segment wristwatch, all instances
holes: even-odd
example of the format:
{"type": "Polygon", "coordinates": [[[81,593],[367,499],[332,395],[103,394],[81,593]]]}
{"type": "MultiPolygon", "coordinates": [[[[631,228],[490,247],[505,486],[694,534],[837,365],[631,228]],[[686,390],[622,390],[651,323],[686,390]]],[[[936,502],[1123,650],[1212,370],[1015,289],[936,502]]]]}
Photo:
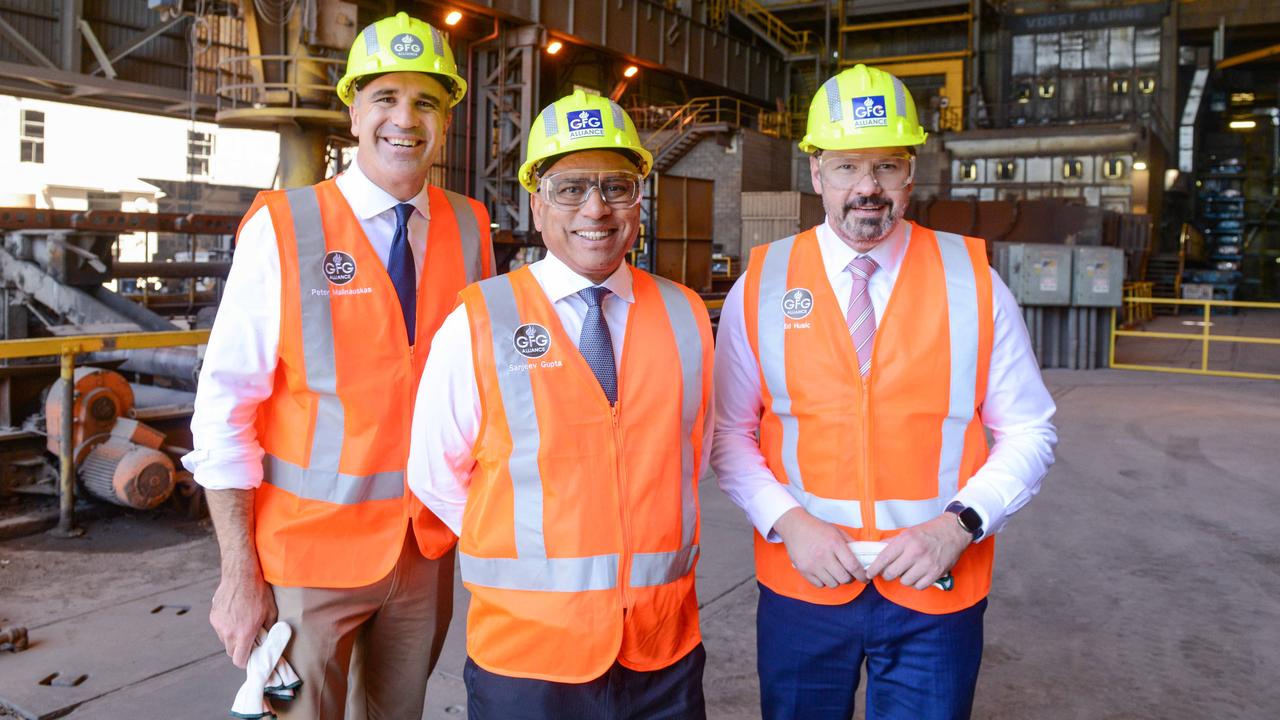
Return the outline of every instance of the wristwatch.
{"type": "Polygon", "coordinates": [[[953,501],[945,508],[945,512],[947,512],[955,514],[960,525],[964,530],[972,535],[974,541],[979,540],[983,536],[982,519],[978,512],[958,501],[953,501]]]}

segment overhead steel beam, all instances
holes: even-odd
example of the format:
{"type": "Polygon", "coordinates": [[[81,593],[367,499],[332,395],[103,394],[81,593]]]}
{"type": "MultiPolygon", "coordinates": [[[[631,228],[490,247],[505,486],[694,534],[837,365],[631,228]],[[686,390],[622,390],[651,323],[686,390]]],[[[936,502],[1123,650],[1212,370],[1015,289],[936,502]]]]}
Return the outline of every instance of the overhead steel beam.
{"type": "Polygon", "coordinates": [[[55,64],[2,17],[0,17],[0,33],[21,52],[33,62],[46,68],[57,70],[59,66],[55,64]]]}
{"type": "Polygon", "coordinates": [[[76,71],[80,70],[81,54],[81,46],[78,38],[79,30],[76,23],[82,18],[83,10],[83,0],[62,0],[60,4],[59,35],[60,57],[60,67],[67,71],[76,71]]]}
{"type": "Polygon", "coordinates": [[[108,78],[114,80],[117,76],[116,72],[92,29],[85,20],[81,19],[78,22],[80,30],[103,71],[108,78]]]}
{"type": "Polygon", "coordinates": [[[123,46],[112,50],[105,65],[101,61],[90,70],[89,74],[94,75],[104,70],[108,66],[118,62],[169,30],[185,21],[192,16],[184,15],[179,15],[171,19],[155,24],[123,46]]]}
{"type": "MultiPolygon", "coordinates": [[[[190,96],[186,90],[121,80],[115,80],[57,69],[19,63],[0,61],[0,93],[65,101],[72,97],[91,98],[91,104],[135,111],[148,111],[173,115],[168,109],[176,105],[190,103],[190,96]]],[[[215,102],[213,97],[206,95],[195,95],[199,119],[212,119],[215,102]]]]}
{"type": "Polygon", "coordinates": [[[1216,65],[1217,69],[1225,69],[1272,56],[1280,54],[1280,44],[1277,44],[1256,50],[1235,55],[1224,59],[1216,65]]]}

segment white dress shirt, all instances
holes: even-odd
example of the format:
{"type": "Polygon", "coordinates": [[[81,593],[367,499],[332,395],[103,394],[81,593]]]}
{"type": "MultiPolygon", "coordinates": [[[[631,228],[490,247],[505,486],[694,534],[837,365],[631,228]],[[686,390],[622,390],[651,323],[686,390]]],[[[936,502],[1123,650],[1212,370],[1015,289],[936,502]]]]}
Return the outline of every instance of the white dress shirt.
{"type": "MultiPolygon", "coordinates": [[[[208,489],[254,489],[262,483],[262,452],[254,425],[258,405],[272,393],[279,346],[281,278],[277,240],[268,209],[262,206],[245,223],[238,237],[231,267],[203,361],[192,418],[193,451],[182,458],[183,465],[194,474],[196,482],[208,489]]],[[[353,210],[365,234],[385,269],[397,220],[393,209],[400,201],[375,184],[359,168],[358,161],[336,179],[338,189],[353,210]]],[[[417,208],[407,223],[417,273],[421,274],[429,220],[428,194],[426,187],[409,202],[417,208]]]]}
{"type": "MultiPolygon", "coordinates": [[[[1001,531],[1009,516],[1025,505],[1036,492],[1052,460],[1057,437],[1051,420],[1056,408],[1044,385],[1020,311],[1009,289],[992,269],[994,332],[987,393],[979,413],[982,423],[992,431],[994,442],[987,461],[953,497],[980,513],[986,535],[1001,531]]],[[[721,488],[744,510],[759,533],[773,543],[781,540],[772,529],[780,515],[799,505],[768,468],[756,437],[763,408],[759,364],[748,343],[743,306],[743,278],[739,279],[728,293],[720,316],[715,369],[715,432],[711,461],[721,488]]],[[[898,224],[908,232],[895,231],[888,240],[867,253],[880,267],[869,279],[868,288],[878,326],[881,321],[910,241],[907,223],[898,224]]],[[[817,228],[817,238],[826,275],[842,308],[847,306],[852,290],[852,276],[845,268],[858,254],[837,236],[827,222],[817,228]]]]}
{"type": "MultiPolygon", "coordinates": [[[[406,482],[419,499],[459,537],[475,458],[472,453],[481,418],[479,390],[474,371],[469,321],[465,305],[459,306],[447,317],[433,339],[432,348],[448,348],[445,352],[430,351],[422,377],[412,425],[406,482]]],[[[551,253],[528,267],[551,303],[566,333],[577,347],[588,306],[576,293],[596,283],[576,273],[551,253]]],[[[612,292],[602,300],[602,310],[609,329],[616,364],[621,363],[629,309],[634,300],[631,271],[625,263],[601,284],[612,292]]],[[[713,425],[709,417],[704,425],[702,467],[706,468],[713,425]]]]}

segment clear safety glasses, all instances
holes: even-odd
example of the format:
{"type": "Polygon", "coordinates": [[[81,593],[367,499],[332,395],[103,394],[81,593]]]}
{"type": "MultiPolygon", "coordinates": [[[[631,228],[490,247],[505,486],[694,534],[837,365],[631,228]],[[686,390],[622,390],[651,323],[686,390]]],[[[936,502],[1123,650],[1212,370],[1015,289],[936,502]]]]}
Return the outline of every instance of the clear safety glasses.
{"type": "Polygon", "coordinates": [[[601,199],[613,209],[627,209],[639,204],[643,179],[638,173],[622,170],[596,171],[567,170],[543,176],[540,181],[539,191],[544,201],[559,209],[574,210],[583,207],[587,202],[592,190],[597,191],[601,199]]]}
{"type": "Polygon", "coordinates": [[[915,165],[915,158],[908,155],[874,156],[856,155],[840,155],[824,153],[819,158],[819,171],[824,185],[836,190],[850,190],[856,187],[869,175],[882,190],[891,191],[903,190],[913,180],[915,165]]]}

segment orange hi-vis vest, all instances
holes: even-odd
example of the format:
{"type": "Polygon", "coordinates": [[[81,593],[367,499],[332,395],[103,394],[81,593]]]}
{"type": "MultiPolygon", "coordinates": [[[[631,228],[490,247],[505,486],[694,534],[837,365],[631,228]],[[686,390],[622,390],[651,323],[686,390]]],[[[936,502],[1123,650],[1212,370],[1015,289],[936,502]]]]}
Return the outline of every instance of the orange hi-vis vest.
{"type": "MultiPolygon", "coordinates": [[[[890,298],[876,329],[871,372],[863,379],[844,314],[827,278],[815,229],[752,250],[744,284],[744,313],[748,340],[760,365],[763,404],[759,445],[774,475],[810,514],[838,526],[854,540],[881,541],[940,515],[953,496],[986,461],[987,447],[978,411],[985,395],[993,337],[992,286],[983,241],[908,224],[908,246],[890,298]]],[[[953,569],[954,589],[948,592],[934,587],[921,591],[876,577],[876,588],[892,602],[924,613],[939,614],[964,610],[988,595],[995,539],[989,538],[966,549],[953,569]]],[[[842,604],[855,598],[865,586],[857,582],[830,589],[813,587],[791,565],[784,544],[768,542],[755,534],[757,578],[778,594],[818,604],[842,604]]]]}
{"type": "Polygon", "coordinates": [[[693,573],[699,550],[699,509],[696,489],[712,378],[712,339],[706,309],[692,290],[632,268],[634,303],[630,308],[618,378],[618,399],[613,408],[531,271],[524,268],[468,287],[462,294],[469,320],[483,418],[473,449],[475,461],[458,549],[463,582],[471,593],[467,635],[468,654],[479,666],[501,675],[564,682],[585,682],[603,675],[615,661],[636,671],[655,671],[675,663],[701,641],[693,573]]]}
{"type": "Polygon", "coordinates": [[[258,408],[256,428],[264,454],[264,479],[255,496],[256,544],[264,578],[274,585],[338,588],[365,586],[386,576],[398,559],[410,521],[423,556],[434,558],[445,554],[456,540],[446,526],[406,490],[405,475],[410,439],[411,414],[430,339],[456,303],[457,293],[469,283],[494,274],[487,212],[477,201],[434,187],[429,187],[429,230],[417,295],[415,347],[410,347],[400,305],[389,275],[334,180],[310,187],[260,193],[249,214],[264,204],[269,209],[280,255],[282,316],[278,359],[272,394],[258,408]]]}

